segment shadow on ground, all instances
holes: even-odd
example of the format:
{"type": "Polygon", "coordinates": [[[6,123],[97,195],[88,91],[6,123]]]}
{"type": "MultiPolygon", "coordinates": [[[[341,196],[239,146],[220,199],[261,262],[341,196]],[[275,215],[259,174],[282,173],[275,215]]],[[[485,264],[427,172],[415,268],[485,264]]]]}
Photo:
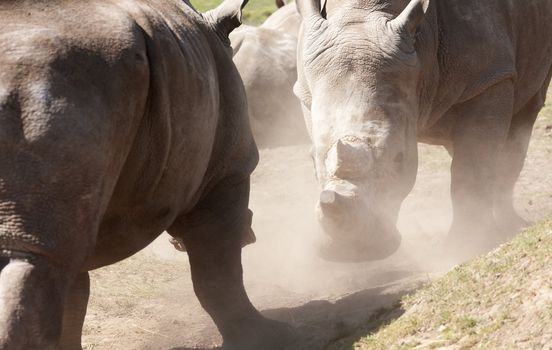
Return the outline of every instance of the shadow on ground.
{"type": "MultiPolygon", "coordinates": [[[[402,296],[419,287],[422,283],[415,283],[412,288],[402,289],[405,285],[393,285],[373,288],[349,294],[334,301],[312,301],[299,307],[270,310],[262,311],[267,317],[289,323],[297,330],[298,337],[296,342],[287,349],[292,350],[322,350],[341,340],[347,339],[355,334],[360,329],[366,330],[366,326],[373,318],[384,310],[395,307],[402,296]]],[[[372,328],[377,329],[380,325],[373,322],[372,328]]],[[[401,316],[397,313],[396,317],[401,316]]]]}
{"type": "MultiPolygon", "coordinates": [[[[352,344],[361,336],[376,330],[382,325],[391,321],[401,315],[402,311],[398,305],[398,301],[405,295],[421,287],[424,282],[420,279],[408,279],[384,286],[364,290],[338,297],[334,300],[312,301],[298,307],[273,309],[261,311],[266,317],[288,323],[296,329],[297,335],[293,343],[285,350],[327,350],[350,349],[352,344]]],[[[221,348],[200,348],[178,347],[169,350],[217,350],[221,348]]]]}

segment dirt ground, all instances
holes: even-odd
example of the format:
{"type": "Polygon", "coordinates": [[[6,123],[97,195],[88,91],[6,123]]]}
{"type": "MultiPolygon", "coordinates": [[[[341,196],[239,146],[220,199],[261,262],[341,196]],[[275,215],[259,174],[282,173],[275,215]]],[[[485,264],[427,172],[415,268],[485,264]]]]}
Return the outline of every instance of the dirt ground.
{"type": "MultiPolygon", "coordinates": [[[[246,287],[252,301],[267,316],[287,321],[309,335],[310,342],[305,349],[336,349],[334,341],[348,336],[382,308],[391,306],[403,295],[450,268],[450,263],[443,263],[440,246],[451,219],[449,190],[450,176],[450,160],[447,153],[439,147],[420,145],[420,168],[416,186],[403,205],[398,225],[403,234],[403,245],[396,254],[383,261],[359,264],[338,264],[325,262],[316,257],[313,247],[318,231],[313,212],[317,189],[307,144],[261,151],[261,161],[252,179],[251,207],[254,212],[254,227],[258,242],[244,249],[243,256],[246,287]]],[[[163,350],[212,349],[220,345],[220,338],[211,320],[201,308],[193,292],[186,254],[176,252],[163,235],[147,249],[121,263],[92,272],[92,295],[86,320],[83,341],[86,349],[159,349],[163,350]]],[[[525,168],[516,189],[516,207],[526,218],[535,221],[552,214],[552,118],[552,113],[538,120],[525,168]]]]}

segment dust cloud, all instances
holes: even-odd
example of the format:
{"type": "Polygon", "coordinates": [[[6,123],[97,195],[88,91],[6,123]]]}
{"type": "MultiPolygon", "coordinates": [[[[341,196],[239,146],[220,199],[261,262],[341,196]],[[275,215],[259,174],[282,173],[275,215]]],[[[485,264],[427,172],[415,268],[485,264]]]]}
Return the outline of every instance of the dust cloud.
{"type": "MultiPolygon", "coordinates": [[[[402,205],[397,225],[403,237],[401,246],[397,252],[385,260],[362,263],[334,263],[323,260],[316,255],[315,244],[322,234],[315,217],[314,208],[319,192],[309,151],[310,144],[260,149],[260,162],[252,177],[250,208],[254,211],[253,228],[257,237],[257,242],[244,248],[243,253],[244,280],[248,294],[254,305],[268,317],[285,321],[306,333],[314,342],[298,349],[314,350],[323,349],[330,350],[346,348],[329,346],[348,337],[369,322],[371,316],[379,309],[393,306],[400,297],[452,268],[457,262],[446,255],[443,244],[452,219],[450,192],[450,155],[441,147],[420,144],[417,183],[402,205]]],[[[157,318],[158,324],[147,329],[162,333],[163,337],[147,334],[140,344],[140,349],[213,349],[220,344],[221,339],[212,321],[198,303],[187,271],[179,280],[160,287],[167,289],[165,299],[159,301],[161,313],[157,318]]],[[[548,215],[552,209],[552,185],[550,155],[552,151],[548,122],[545,120],[537,123],[525,167],[516,186],[515,207],[526,219],[537,221],[548,215]]],[[[174,251],[165,235],[147,250],[170,260],[180,260],[187,264],[187,255],[174,251]]]]}
{"type": "MultiPolygon", "coordinates": [[[[242,249],[244,280],[248,294],[254,305],[269,317],[287,322],[300,329],[308,328],[309,336],[317,341],[314,345],[307,345],[305,349],[323,349],[333,340],[347,335],[368,319],[379,308],[392,306],[402,295],[451,267],[450,262],[443,263],[440,247],[449,225],[451,216],[448,172],[450,161],[446,152],[434,147],[420,150],[428,159],[427,165],[421,167],[418,183],[403,204],[398,225],[404,239],[398,252],[385,260],[362,263],[332,263],[319,258],[316,251],[316,242],[323,235],[315,217],[314,208],[319,192],[309,152],[310,144],[260,150],[260,163],[252,177],[250,208],[254,211],[253,228],[257,237],[257,242],[242,249]]],[[[180,296],[177,303],[184,303],[191,320],[187,320],[195,339],[179,340],[181,344],[200,345],[218,344],[220,339],[212,322],[194,299],[193,294],[188,291],[185,298],[180,296]]],[[[169,259],[186,260],[186,254],[176,252],[164,237],[149,249],[155,253],[169,259]]],[[[166,329],[172,325],[162,324],[161,328],[166,329]]],[[[153,349],[150,344],[142,349],[153,349]]],[[[171,318],[182,318],[180,314],[171,318]]]]}
{"type": "MultiPolygon", "coordinates": [[[[388,283],[417,274],[445,270],[451,266],[439,263],[439,246],[448,228],[451,216],[450,201],[448,186],[449,179],[446,152],[442,153],[437,149],[432,149],[430,153],[446,163],[439,168],[443,174],[431,179],[421,179],[403,205],[398,225],[403,235],[402,246],[396,254],[386,260],[361,263],[334,263],[323,260],[317,256],[316,245],[323,235],[315,218],[314,209],[319,193],[311,161],[308,154],[309,145],[302,145],[261,151],[261,163],[252,181],[251,207],[254,212],[254,229],[258,238],[257,243],[244,249],[243,261],[246,284],[253,285],[260,283],[299,293],[307,293],[315,297],[322,297],[326,295],[347,293],[388,283]]],[[[421,173],[420,177],[437,175],[435,171],[428,174],[421,173]]]]}
{"type": "MultiPolygon", "coordinates": [[[[254,213],[253,226],[258,242],[243,248],[244,280],[248,294],[254,305],[268,317],[287,322],[303,332],[312,343],[299,348],[308,350],[335,349],[328,346],[339,339],[347,339],[355,330],[369,322],[371,316],[379,309],[393,306],[401,296],[447,271],[458,262],[446,256],[443,244],[452,219],[450,193],[450,155],[441,147],[419,144],[420,162],[416,184],[408,197],[404,200],[397,225],[403,237],[401,248],[388,259],[363,263],[332,263],[317,257],[316,242],[323,234],[316,220],[314,209],[319,192],[309,151],[310,144],[260,149],[260,162],[252,177],[250,207],[254,213]]],[[[163,334],[163,338],[153,335],[142,341],[140,349],[212,349],[220,345],[220,336],[211,320],[196,300],[187,271],[180,279],[161,287],[167,289],[165,300],[159,301],[161,311],[157,325],[147,329],[163,334]]],[[[533,202],[534,193],[542,193],[541,183],[548,191],[552,186],[545,172],[535,170],[547,168],[548,156],[544,151],[535,153],[520,178],[518,203],[533,202]]],[[[179,260],[186,266],[188,256],[175,250],[164,235],[149,248],[149,252],[171,261],[179,260]]],[[[530,204],[536,218],[550,211],[550,201],[543,201],[543,208],[530,204]]],[[[527,216],[528,208],[519,211],[527,216]]]]}

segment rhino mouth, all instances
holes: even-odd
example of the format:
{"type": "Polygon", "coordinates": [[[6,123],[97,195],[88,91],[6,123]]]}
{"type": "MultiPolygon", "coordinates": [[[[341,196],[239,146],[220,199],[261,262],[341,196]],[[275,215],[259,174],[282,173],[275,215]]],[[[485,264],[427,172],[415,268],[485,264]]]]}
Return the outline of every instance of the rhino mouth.
{"type": "Polygon", "coordinates": [[[400,246],[402,239],[392,219],[386,216],[370,212],[361,199],[354,194],[340,194],[339,192],[326,190],[321,193],[318,205],[319,222],[324,232],[325,236],[318,248],[321,257],[327,260],[339,262],[358,262],[384,259],[393,254],[400,246]]]}
{"type": "Polygon", "coordinates": [[[386,233],[380,236],[376,239],[362,239],[362,236],[354,240],[348,239],[331,238],[327,237],[324,241],[319,244],[318,249],[319,256],[326,260],[334,262],[340,262],[344,263],[349,262],[353,263],[380,260],[387,258],[396,252],[400,246],[402,239],[397,230],[392,233],[386,233]]]}

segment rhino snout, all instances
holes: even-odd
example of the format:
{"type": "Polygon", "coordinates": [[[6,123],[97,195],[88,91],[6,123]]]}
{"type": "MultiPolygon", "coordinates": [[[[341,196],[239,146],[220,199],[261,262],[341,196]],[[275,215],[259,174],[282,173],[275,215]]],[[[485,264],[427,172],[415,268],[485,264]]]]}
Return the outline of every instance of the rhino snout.
{"type": "Polygon", "coordinates": [[[355,195],[340,194],[339,192],[331,190],[325,190],[321,192],[319,202],[320,209],[322,216],[326,216],[335,218],[340,217],[345,217],[349,211],[354,210],[356,199],[355,195]]]}
{"type": "Polygon", "coordinates": [[[383,259],[394,253],[398,248],[401,242],[401,237],[393,221],[388,217],[374,210],[370,210],[365,201],[354,193],[342,192],[332,189],[326,189],[320,193],[319,204],[319,220],[326,237],[323,240],[319,247],[320,255],[327,260],[344,262],[355,261],[365,261],[383,259]]]}

